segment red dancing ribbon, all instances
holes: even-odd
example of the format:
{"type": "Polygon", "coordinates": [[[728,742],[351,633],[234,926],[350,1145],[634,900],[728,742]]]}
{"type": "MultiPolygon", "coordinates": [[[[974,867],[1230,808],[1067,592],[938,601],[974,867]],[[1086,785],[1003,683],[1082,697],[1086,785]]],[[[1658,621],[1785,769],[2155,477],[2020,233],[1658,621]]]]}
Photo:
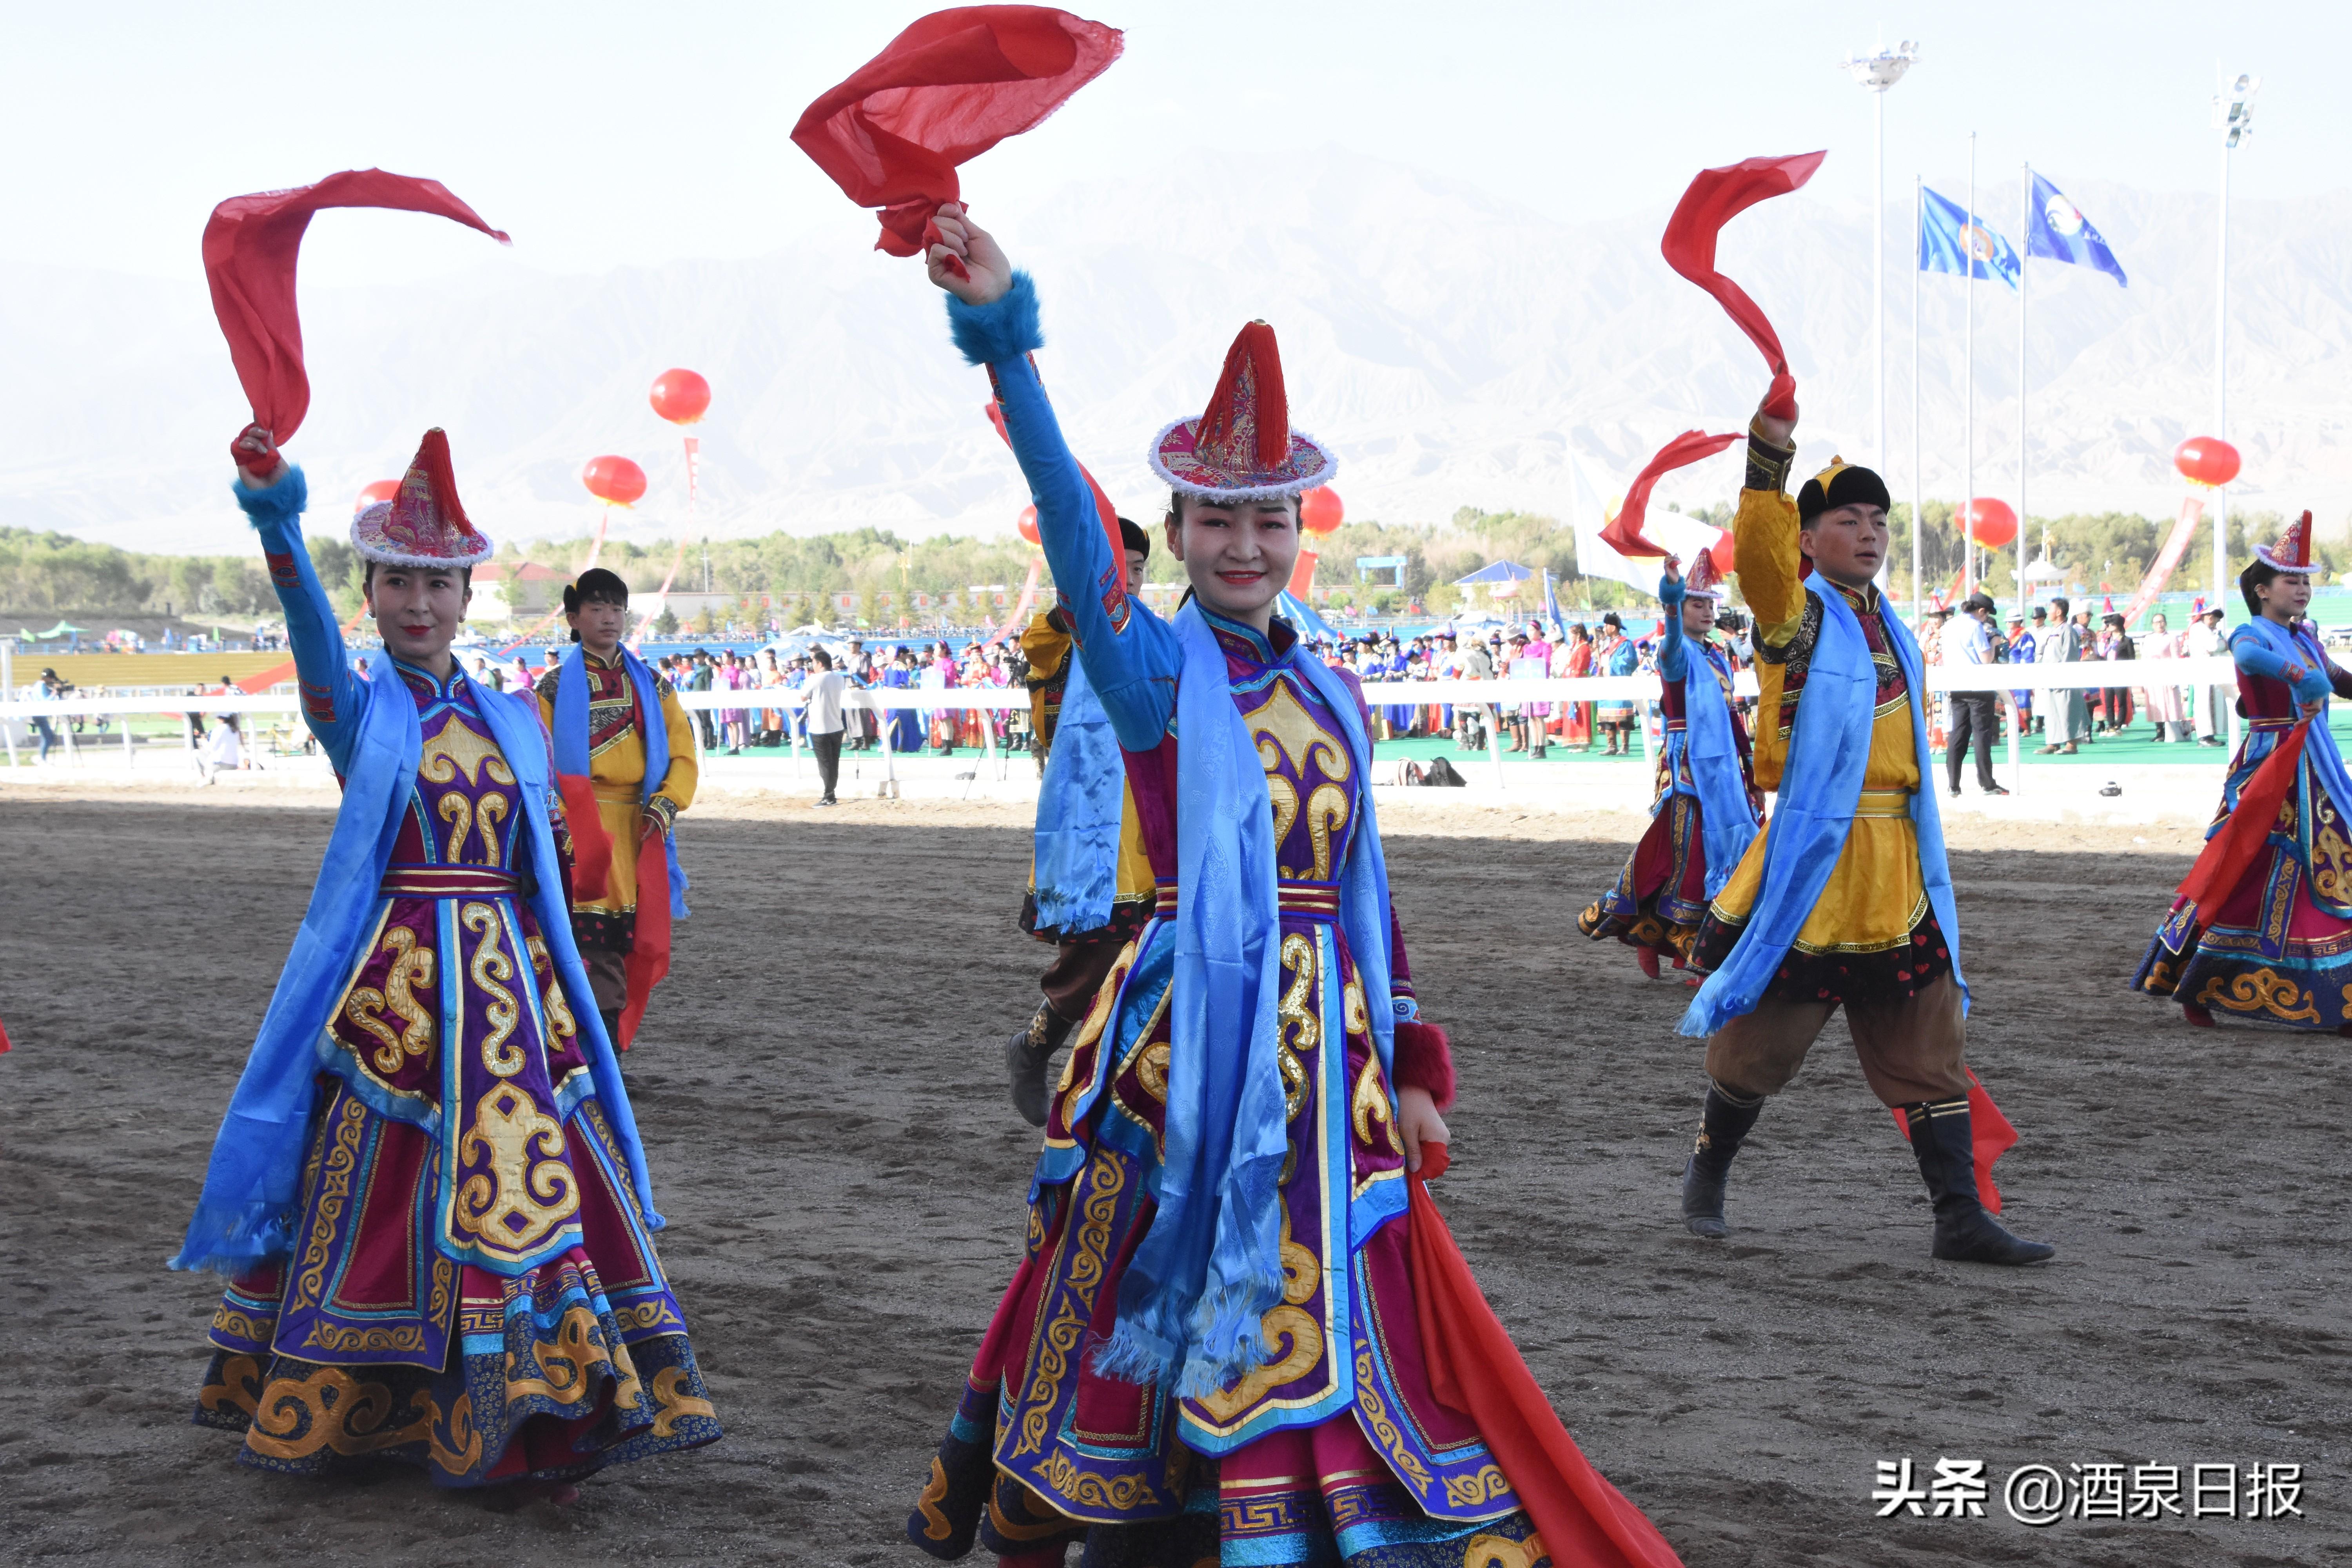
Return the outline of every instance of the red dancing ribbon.
{"type": "Polygon", "coordinates": [[[2177,891],[2176,902],[2195,905],[2201,919],[2212,903],[2227,898],[2246,876],[2279,820],[2287,795],[2294,789],[2311,722],[2306,717],[2290,729],[2248,780],[2228,821],[2210,837],[2177,891]]]}
{"type": "Polygon", "coordinates": [[[1662,475],[1717,453],[1742,438],[1739,434],[1711,435],[1694,429],[1677,437],[1658,451],[1633,480],[1617,515],[1601,531],[1601,540],[1627,558],[1665,557],[1672,552],[1644,537],[1642,529],[1651,491],[1662,475]]]}
{"type": "MultiPolygon", "coordinates": [[[[1971,1117],[1972,1159],[1979,1199],[1986,1211],[1996,1215],[2001,1212],[2002,1201],[1992,1174],[1995,1163],[2019,1142],[2019,1134],[1985,1089],[1972,1069],[1967,1069],[1971,1087],[1968,1097],[1971,1117]]],[[[1911,1132],[1906,1111],[1894,1108],[1892,1113],[1896,1126],[1907,1143],[1911,1132]]]]}
{"type": "Polygon", "coordinates": [[[617,1050],[625,1051],[633,1041],[654,988],[666,977],[670,966],[673,917],[667,837],[656,822],[646,822],[636,866],[637,895],[632,949],[625,964],[628,999],[620,1016],[619,1038],[613,1043],[617,1050]]]}
{"type": "Polygon", "coordinates": [[[5,1030],[5,1024],[0,1024],[0,1054],[5,1054],[12,1048],[5,1030]]]}
{"type": "MultiPolygon", "coordinates": [[[[1098,520],[1108,542],[1121,590],[1126,592],[1131,585],[1127,583],[1127,550],[1115,507],[1089,470],[1080,464],[1080,470],[1092,493],[1098,520]]],[[[984,405],[984,412],[1000,436],[1010,448],[1011,441],[1001,406],[992,399],[984,405]]]]}
{"type": "Polygon", "coordinates": [[[1738,284],[1715,269],[1716,246],[1720,230],[1733,217],[1760,201],[1791,192],[1806,184],[1827,154],[1823,152],[1777,158],[1750,158],[1731,166],[1703,170],[1689,185],[1669,221],[1661,245],[1664,257],[1675,271],[1713,296],[1763,354],[1774,375],[1763,410],[1775,418],[1793,419],[1797,412],[1786,355],[1773,327],[1755,302],[1738,284]]]}
{"type": "Polygon", "coordinates": [[[278,447],[289,440],[306,416],[310,399],[296,294],[296,273],[300,244],[312,214],[323,208],[364,207],[412,211],[445,216],[489,235],[504,245],[511,241],[437,182],[371,169],[336,173],[310,186],[232,197],[215,206],[202,237],[202,258],[215,313],[257,424],[269,430],[278,447]]]}
{"type": "Polygon", "coordinates": [[[957,168],[1007,137],[1030,131],[1118,58],[1124,46],[1120,31],[1045,5],[973,5],[936,12],[916,21],[864,67],[812,102],[796,124],[791,137],[857,205],[880,208],[881,236],[876,247],[898,258],[921,255],[939,235],[930,219],[940,205],[961,197],[957,168]]]}
{"type": "Polygon", "coordinates": [[[1655,1527],[1584,1458],[1486,1300],[1427,1190],[1426,1182],[1443,1174],[1450,1160],[1444,1144],[1423,1144],[1422,1170],[1409,1173],[1409,1265],[1423,1354],[1433,1391],[1441,1402],[1472,1419],[1556,1563],[1587,1568],[1680,1568],[1680,1559],[1655,1527]]]}

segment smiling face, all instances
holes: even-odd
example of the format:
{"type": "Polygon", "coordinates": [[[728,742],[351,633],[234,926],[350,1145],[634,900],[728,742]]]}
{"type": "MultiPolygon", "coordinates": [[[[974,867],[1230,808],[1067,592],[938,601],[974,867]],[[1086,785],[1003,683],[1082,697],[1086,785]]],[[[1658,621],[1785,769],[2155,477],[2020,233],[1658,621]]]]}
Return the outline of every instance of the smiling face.
{"type": "Polygon", "coordinates": [[[1709,595],[1687,595],[1682,602],[1682,626],[1685,636],[1694,639],[1705,639],[1715,627],[1719,602],[1709,595]]]}
{"type": "Polygon", "coordinates": [[[1270,626],[1274,605],[1288,582],[1301,546],[1295,500],[1282,499],[1230,503],[1195,497],[1178,500],[1165,527],[1169,548],[1185,568],[1192,590],[1207,609],[1265,632],[1270,626]]]}
{"type": "Polygon", "coordinates": [[[1854,504],[1825,510],[1801,530],[1800,544],[1823,576],[1843,587],[1860,590],[1871,582],[1884,563],[1888,537],[1886,510],[1875,504],[1854,504]]]}
{"type": "Polygon", "coordinates": [[[396,658],[446,679],[452,667],[448,649],[458,626],[463,624],[470,596],[469,574],[463,568],[376,564],[372,571],[366,589],[367,605],[388,651],[396,658]]]}

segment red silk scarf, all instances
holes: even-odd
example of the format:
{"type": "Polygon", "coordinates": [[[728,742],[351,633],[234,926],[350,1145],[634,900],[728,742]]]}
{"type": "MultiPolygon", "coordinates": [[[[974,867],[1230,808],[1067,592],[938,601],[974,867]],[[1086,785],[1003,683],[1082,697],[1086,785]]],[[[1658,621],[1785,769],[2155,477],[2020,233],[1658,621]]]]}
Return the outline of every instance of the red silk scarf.
{"type": "Polygon", "coordinates": [[[231,197],[216,205],[203,233],[202,256],[214,308],[256,422],[269,431],[279,447],[290,439],[307,414],[310,396],[296,295],[296,271],[301,240],[313,213],[326,207],[370,207],[440,215],[510,244],[507,234],[491,228],[475,211],[437,182],[371,169],[336,173],[310,186],[231,197]]]}
{"type": "Polygon", "coordinates": [[[1408,1257],[1423,1356],[1435,1397],[1472,1419],[1556,1563],[1585,1568],[1680,1568],[1680,1559],[1654,1524],[1584,1458],[1486,1300],[1425,1185],[1444,1172],[1450,1160],[1444,1144],[1423,1144],[1422,1171],[1410,1173],[1408,1257]]]}
{"type": "Polygon", "coordinates": [[[808,105],[791,137],[857,205],[878,208],[882,232],[876,247],[898,258],[920,255],[935,236],[930,218],[941,204],[960,199],[958,167],[1008,137],[1031,130],[1117,59],[1124,45],[1120,31],[1045,5],[978,5],[951,8],[923,16],[897,37],[879,55],[808,105]]]}
{"type": "Polygon", "coordinates": [[[1810,179],[1827,153],[1818,153],[1775,158],[1750,158],[1730,166],[1703,170],[1686,190],[1670,219],[1662,241],[1662,252],[1671,268],[1712,295],[1761,352],[1774,375],[1764,408],[1776,418],[1795,417],[1794,384],[1782,346],[1769,321],[1740,286],[1716,269],[1716,246],[1720,230],[1729,220],[1758,202],[1794,191],[1810,179]]]}
{"type": "Polygon", "coordinates": [[[1633,480],[1616,517],[1601,531],[1601,541],[1627,558],[1665,557],[1672,552],[1649,540],[1642,531],[1648,500],[1656,482],[1664,474],[1719,452],[1741,438],[1738,434],[1712,435],[1693,429],[1673,439],[1652,458],[1633,480]]]}

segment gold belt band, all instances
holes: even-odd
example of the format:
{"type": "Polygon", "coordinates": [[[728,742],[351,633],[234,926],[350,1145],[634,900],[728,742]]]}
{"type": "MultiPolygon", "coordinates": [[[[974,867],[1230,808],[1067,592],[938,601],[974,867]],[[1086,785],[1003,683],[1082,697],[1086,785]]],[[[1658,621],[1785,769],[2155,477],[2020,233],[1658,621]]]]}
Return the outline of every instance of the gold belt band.
{"type": "Polygon", "coordinates": [[[629,805],[642,805],[642,791],[639,785],[614,785],[592,782],[592,791],[595,799],[601,804],[629,805]]]}
{"type": "Polygon", "coordinates": [[[1881,790],[1866,789],[1862,791],[1853,815],[1857,818],[1884,818],[1908,817],[1911,814],[1911,802],[1914,792],[1903,790],[1881,790]]]}
{"type": "Polygon", "coordinates": [[[380,882],[379,894],[386,897],[446,898],[512,895],[520,892],[521,879],[514,873],[489,868],[419,865],[389,866],[380,882]]]}
{"type": "Polygon", "coordinates": [[[2291,718],[2257,718],[2247,721],[2248,727],[2254,731],[2282,731],[2291,728],[2300,721],[2291,718]]]}
{"type": "MultiPolygon", "coordinates": [[[[1278,911],[1282,913],[1337,921],[1341,908],[1341,889],[1336,883],[1282,880],[1277,883],[1278,911]]],[[[1178,887],[1174,882],[1162,881],[1156,883],[1155,915],[1171,919],[1178,910],[1178,887]]]]}

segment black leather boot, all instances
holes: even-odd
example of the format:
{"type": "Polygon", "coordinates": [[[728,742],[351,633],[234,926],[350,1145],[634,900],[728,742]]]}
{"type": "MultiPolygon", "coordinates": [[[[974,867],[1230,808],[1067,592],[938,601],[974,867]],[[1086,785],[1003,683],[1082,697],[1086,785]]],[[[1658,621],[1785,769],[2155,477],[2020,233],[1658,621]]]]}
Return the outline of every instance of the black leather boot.
{"type": "Polygon", "coordinates": [[[1049,1094],[1047,1080],[1050,1059],[1072,1026],[1042,1001],[1029,1026],[1008,1040],[1006,1050],[1013,1104],[1018,1114],[1032,1126],[1043,1126],[1046,1120],[1049,1094]]]}
{"type": "Polygon", "coordinates": [[[1932,1200],[1935,1220],[1932,1256],[1938,1259],[2016,1267],[2043,1261],[2055,1255],[2054,1246],[2021,1239],[2010,1233],[1982,1207],[1977,1185],[1970,1116],[1966,1097],[1940,1102],[1913,1104],[1904,1108],[1916,1156],[1932,1200]]]}
{"type": "Polygon", "coordinates": [[[1718,1239],[1730,1234],[1725,1216],[1725,1196],[1730,1163],[1760,1112],[1765,1097],[1742,1100],[1711,1081],[1703,1107],[1702,1125],[1684,1172],[1681,1193],[1682,1209],[1686,1226],[1694,1235],[1718,1239]]]}

